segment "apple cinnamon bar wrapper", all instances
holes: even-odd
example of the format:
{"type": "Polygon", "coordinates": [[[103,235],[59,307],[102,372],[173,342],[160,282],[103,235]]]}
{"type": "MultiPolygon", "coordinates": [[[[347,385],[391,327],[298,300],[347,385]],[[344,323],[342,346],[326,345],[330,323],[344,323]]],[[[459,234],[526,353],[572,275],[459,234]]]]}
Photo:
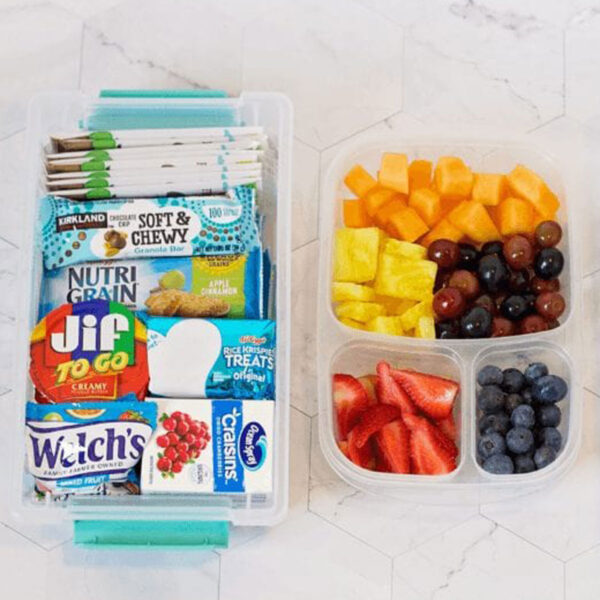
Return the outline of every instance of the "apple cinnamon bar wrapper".
{"type": "Polygon", "coordinates": [[[127,401],[123,400],[112,402],[71,403],[56,405],[46,405],[29,402],[26,407],[26,444],[28,469],[35,479],[37,490],[54,495],[75,494],[101,494],[104,484],[129,481],[131,470],[137,465],[157,423],[157,405],[152,402],[127,401]]]}
{"type": "Polygon", "coordinates": [[[148,258],[182,256],[218,256],[234,254],[246,254],[261,247],[258,224],[256,219],[255,190],[253,186],[239,186],[221,195],[141,198],[137,199],[104,200],[76,203],[64,198],[49,196],[42,200],[40,217],[42,254],[46,269],[53,269],[83,262],[135,258],[148,258]]]}
{"type": "Polygon", "coordinates": [[[72,303],[95,299],[102,299],[121,303],[133,310],[146,310],[151,314],[163,316],[216,317],[258,319],[262,317],[263,298],[263,254],[258,248],[246,254],[188,257],[166,257],[115,261],[87,262],[47,271],[44,280],[40,311],[40,317],[64,303],[72,303]]]}
{"type": "Polygon", "coordinates": [[[150,379],[149,390],[152,395],[167,397],[192,398],[274,399],[275,385],[275,323],[270,320],[196,319],[153,316],[139,313],[139,317],[147,326],[147,347],[150,379]]]}

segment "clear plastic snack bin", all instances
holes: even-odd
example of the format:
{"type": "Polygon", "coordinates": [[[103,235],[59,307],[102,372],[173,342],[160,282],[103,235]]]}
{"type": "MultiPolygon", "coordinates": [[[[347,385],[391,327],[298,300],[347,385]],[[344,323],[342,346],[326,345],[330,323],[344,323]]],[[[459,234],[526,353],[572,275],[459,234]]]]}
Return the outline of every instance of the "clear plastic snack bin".
{"type": "Polygon", "coordinates": [[[89,115],[92,106],[103,106],[105,112],[113,105],[128,105],[125,98],[89,98],[77,92],[43,94],[35,98],[30,107],[27,151],[28,161],[26,179],[28,187],[19,201],[25,214],[24,221],[26,225],[21,246],[20,284],[14,366],[14,435],[12,481],[8,487],[16,514],[29,522],[51,523],[63,519],[75,521],[75,543],[100,546],[147,545],[166,547],[211,547],[227,545],[229,525],[252,526],[272,525],[285,517],[288,501],[288,461],[290,294],[290,193],[292,126],[292,105],[285,96],[275,93],[248,93],[236,98],[208,98],[174,92],[163,97],[139,93],[130,101],[137,106],[158,107],[168,104],[173,113],[205,106],[239,116],[244,125],[263,125],[269,139],[269,148],[264,155],[262,189],[259,208],[265,219],[263,244],[269,251],[273,266],[269,317],[276,320],[277,336],[273,492],[269,494],[211,495],[71,496],[66,502],[36,501],[32,499],[33,479],[26,471],[24,437],[25,402],[33,398],[33,388],[29,378],[29,333],[36,322],[42,272],[42,259],[35,242],[35,228],[39,202],[43,194],[43,148],[52,133],[72,130],[89,115]]]}
{"type": "Polygon", "coordinates": [[[573,155],[563,143],[560,159],[530,144],[456,139],[403,139],[402,135],[384,135],[361,139],[345,147],[333,161],[324,180],[321,201],[321,219],[322,243],[319,271],[318,343],[320,440],[324,455],[334,470],[348,483],[362,490],[410,501],[441,504],[448,503],[474,503],[499,500],[536,490],[563,475],[575,461],[581,439],[582,394],[577,369],[579,352],[581,281],[577,259],[574,207],[579,198],[573,155]],[[561,290],[568,305],[559,328],[545,332],[501,338],[465,340],[429,340],[391,336],[349,328],[340,322],[334,314],[331,295],[334,231],[343,225],[342,199],[353,196],[343,183],[344,175],[357,162],[372,173],[376,172],[384,152],[406,153],[410,159],[435,159],[447,155],[460,156],[474,171],[508,172],[518,163],[522,163],[541,175],[561,201],[558,219],[564,231],[559,247],[565,253],[565,265],[561,278],[561,290]],[[383,358],[392,365],[427,372],[460,381],[460,394],[455,404],[454,415],[459,433],[457,467],[453,472],[442,476],[409,475],[374,472],[356,466],[344,456],[337,446],[334,427],[335,419],[332,398],[332,375],[339,372],[359,376],[374,372],[376,363],[383,358]],[[563,421],[559,428],[563,436],[563,447],[556,461],[544,469],[530,473],[498,476],[485,472],[477,462],[476,451],[477,428],[476,377],[478,370],[486,364],[523,368],[535,360],[546,361],[551,372],[565,378],[569,385],[568,401],[562,401],[563,421]]]}

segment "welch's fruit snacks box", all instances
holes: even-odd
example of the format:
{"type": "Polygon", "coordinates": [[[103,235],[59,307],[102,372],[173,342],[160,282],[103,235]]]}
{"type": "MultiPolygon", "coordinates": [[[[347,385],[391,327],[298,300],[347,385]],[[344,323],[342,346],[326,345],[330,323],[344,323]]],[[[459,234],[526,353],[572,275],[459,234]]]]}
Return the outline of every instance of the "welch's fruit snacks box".
{"type": "Polygon", "coordinates": [[[270,401],[252,400],[165,399],[157,400],[158,410],[158,424],[144,452],[142,461],[141,486],[142,493],[270,493],[273,488],[272,474],[273,466],[273,431],[274,403],[270,401]]]}

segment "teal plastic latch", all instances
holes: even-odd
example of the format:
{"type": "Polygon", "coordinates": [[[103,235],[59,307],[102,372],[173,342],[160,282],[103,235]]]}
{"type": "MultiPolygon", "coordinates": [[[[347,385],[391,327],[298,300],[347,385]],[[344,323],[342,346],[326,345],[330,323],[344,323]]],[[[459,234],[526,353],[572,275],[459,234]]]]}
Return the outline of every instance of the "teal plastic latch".
{"type": "Polygon", "coordinates": [[[227,97],[227,93],[223,90],[205,89],[108,89],[101,90],[99,96],[102,98],[223,98],[227,97]]]}
{"type": "Polygon", "coordinates": [[[225,521],[179,521],[107,520],[75,520],[74,525],[74,543],[79,546],[90,548],[110,549],[115,548],[123,549],[127,548],[138,549],[142,548],[153,549],[209,549],[224,548],[228,547],[229,531],[229,523],[225,521]]]}

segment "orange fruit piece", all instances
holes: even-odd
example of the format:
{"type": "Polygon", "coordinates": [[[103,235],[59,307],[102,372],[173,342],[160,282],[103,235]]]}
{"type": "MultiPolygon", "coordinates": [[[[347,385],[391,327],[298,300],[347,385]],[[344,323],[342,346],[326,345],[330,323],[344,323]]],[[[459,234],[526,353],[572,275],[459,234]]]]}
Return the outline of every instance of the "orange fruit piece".
{"type": "Polygon", "coordinates": [[[485,205],[493,206],[497,206],[502,199],[505,187],[505,178],[503,174],[481,173],[474,174],[474,180],[472,192],[472,199],[485,205]]]}
{"type": "Polygon", "coordinates": [[[513,235],[519,233],[527,233],[532,231],[533,227],[533,223],[534,211],[530,203],[520,198],[510,197],[502,201],[498,208],[497,215],[501,233],[505,236],[513,235]]]}
{"type": "Polygon", "coordinates": [[[477,202],[465,200],[448,215],[448,220],[456,227],[475,242],[484,243],[490,241],[502,239],[499,232],[484,206],[477,202]]]}
{"type": "Polygon", "coordinates": [[[384,205],[397,196],[397,193],[393,190],[382,188],[377,186],[365,195],[363,198],[366,210],[368,214],[372,219],[375,215],[384,205]]]}
{"type": "Polygon", "coordinates": [[[409,207],[404,207],[395,212],[389,219],[389,226],[395,235],[401,239],[409,242],[413,242],[423,235],[427,233],[429,229],[427,225],[413,208],[409,207]]]}
{"type": "Polygon", "coordinates": [[[411,192],[409,199],[408,205],[416,210],[419,215],[429,227],[434,226],[441,217],[442,209],[440,198],[438,194],[432,190],[426,188],[422,188],[411,192]]]}
{"type": "Polygon", "coordinates": [[[388,224],[391,217],[393,215],[399,210],[406,207],[406,203],[401,194],[398,194],[379,209],[375,215],[374,220],[375,222],[380,228],[385,229],[388,224]]]}
{"type": "Polygon", "coordinates": [[[343,201],[343,209],[344,225],[347,227],[367,227],[371,225],[371,221],[365,209],[364,202],[360,199],[351,199],[343,201]]]}
{"type": "Polygon", "coordinates": [[[415,190],[430,187],[432,174],[432,163],[428,160],[413,160],[408,167],[409,189],[411,193],[415,190]]]}
{"type": "Polygon", "coordinates": [[[547,218],[555,214],[560,206],[560,202],[556,196],[548,187],[540,176],[523,165],[519,164],[506,176],[508,185],[513,194],[530,202],[533,206],[536,212],[547,218]]]}
{"type": "Polygon", "coordinates": [[[346,174],[344,181],[346,185],[356,196],[361,197],[367,194],[370,190],[376,186],[377,182],[362,166],[357,164],[346,174]]]}
{"type": "Polygon", "coordinates": [[[457,242],[463,237],[463,232],[450,223],[447,219],[443,218],[437,224],[421,241],[422,244],[427,247],[434,241],[441,239],[445,239],[457,242]]]}
{"type": "Polygon", "coordinates": [[[382,186],[396,191],[403,194],[408,194],[409,190],[408,169],[408,160],[406,154],[384,153],[382,159],[378,177],[379,182],[382,186]]]}
{"type": "Polygon", "coordinates": [[[473,184],[473,174],[460,158],[451,156],[446,156],[439,159],[435,169],[434,177],[436,188],[441,196],[450,196],[466,198],[470,196],[473,184]]]}

